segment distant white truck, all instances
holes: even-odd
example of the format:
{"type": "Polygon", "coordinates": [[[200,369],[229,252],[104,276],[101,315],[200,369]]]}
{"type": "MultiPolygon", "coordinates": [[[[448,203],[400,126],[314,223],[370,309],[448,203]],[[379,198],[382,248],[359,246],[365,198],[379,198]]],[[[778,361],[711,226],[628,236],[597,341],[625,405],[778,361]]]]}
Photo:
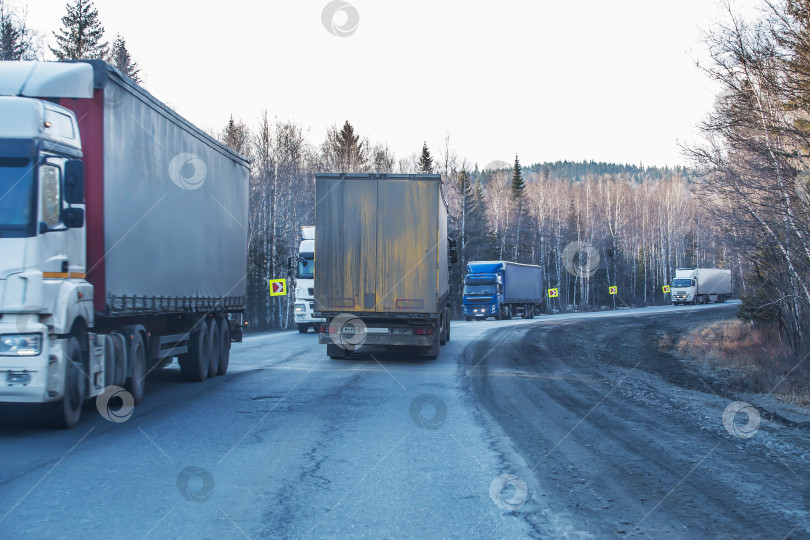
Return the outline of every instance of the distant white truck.
{"type": "Polygon", "coordinates": [[[294,306],[295,322],[300,333],[307,333],[309,328],[313,328],[317,334],[320,324],[325,320],[313,317],[314,297],[314,277],[315,263],[314,259],[315,239],[315,226],[302,226],[302,240],[300,244],[297,258],[293,260],[291,265],[296,272],[295,302],[294,306]]]}
{"type": "Polygon", "coordinates": [[[694,304],[714,302],[724,302],[731,294],[731,271],[727,269],[707,268],[694,268],[690,269],[676,269],[676,273],[671,285],[671,298],[674,305],[690,303],[694,304]]]}

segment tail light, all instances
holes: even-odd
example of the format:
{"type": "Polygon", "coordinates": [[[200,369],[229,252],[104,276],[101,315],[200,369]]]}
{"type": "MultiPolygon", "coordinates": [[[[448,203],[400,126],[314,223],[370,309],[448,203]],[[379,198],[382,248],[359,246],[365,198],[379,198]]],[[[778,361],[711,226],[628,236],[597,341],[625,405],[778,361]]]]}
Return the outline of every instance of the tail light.
{"type": "Polygon", "coordinates": [[[419,328],[414,328],[414,335],[432,335],[433,333],[433,328],[431,327],[417,327],[419,328]]]}
{"type": "Polygon", "coordinates": [[[319,328],[319,332],[322,333],[329,333],[329,329],[328,325],[324,324],[321,324],[319,328]]]}

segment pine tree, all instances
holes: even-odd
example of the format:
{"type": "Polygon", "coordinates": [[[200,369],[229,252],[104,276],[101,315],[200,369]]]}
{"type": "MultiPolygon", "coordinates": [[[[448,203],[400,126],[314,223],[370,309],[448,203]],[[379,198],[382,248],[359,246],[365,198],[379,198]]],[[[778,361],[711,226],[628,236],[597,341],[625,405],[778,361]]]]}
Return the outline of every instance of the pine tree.
{"type": "Polygon", "coordinates": [[[433,174],[433,159],[429,150],[425,142],[423,142],[423,146],[420,158],[419,157],[418,168],[420,173],[429,174],[433,174]]]}
{"type": "Polygon", "coordinates": [[[102,59],[106,61],[109,51],[108,43],[103,40],[104,29],[99,20],[98,12],[91,0],[74,0],[74,3],[66,6],[67,13],[62,18],[63,29],[53,33],[58,47],[49,47],[50,51],[60,60],[102,59]]]}
{"type": "Polygon", "coordinates": [[[335,125],[328,130],[327,137],[322,146],[322,152],[326,168],[334,172],[366,172],[369,168],[369,153],[367,140],[361,140],[360,136],[356,134],[354,128],[347,119],[339,132],[335,125]]]}
{"type": "Polygon", "coordinates": [[[140,84],[142,82],[139,76],[139,67],[132,59],[129,53],[124,39],[120,34],[116,34],[113,43],[112,51],[110,59],[110,63],[125,75],[135,82],[140,84]]]}
{"type": "Polygon", "coordinates": [[[524,182],[521,168],[517,154],[515,160],[513,171],[513,177],[511,186],[512,190],[513,198],[517,200],[521,198],[525,189],[525,182],[524,182]]]}
{"type": "Polygon", "coordinates": [[[25,20],[25,14],[21,17],[15,15],[11,9],[1,0],[0,1],[0,60],[6,61],[27,60],[36,58],[38,50],[33,41],[34,35],[27,27],[25,20]]]}
{"type": "Polygon", "coordinates": [[[22,54],[21,47],[19,30],[15,26],[8,15],[4,12],[0,5],[0,59],[5,61],[12,60],[19,60],[22,54]]]}
{"type": "Polygon", "coordinates": [[[250,151],[249,145],[250,141],[250,134],[249,129],[243,121],[239,120],[234,120],[233,116],[231,115],[223,133],[221,139],[224,144],[236,152],[247,157],[250,151]]]}
{"type": "Polygon", "coordinates": [[[513,170],[513,175],[511,188],[512,192],[512,199],[515,206],[516,214],[514,221],[515,225],[515,234],[513,240],[513,260],[518,262],[520,248],[523,247],[525,232],[520,229],[526,229],[523,225],[526,220],[524,214],[526,214],[523,202],[523,197],[525,189],[525,185],[519,160],[516,154],[513,170]]]}
{"type": "Polygon", "coordinates": [[[337,138],[340,159],[344,165],[344,170],[349,171],[359,171],[365,168],[367,160],[365,145],[360,140],[360,136],[355,134],[353,126],[346,120],[337,138]]]}

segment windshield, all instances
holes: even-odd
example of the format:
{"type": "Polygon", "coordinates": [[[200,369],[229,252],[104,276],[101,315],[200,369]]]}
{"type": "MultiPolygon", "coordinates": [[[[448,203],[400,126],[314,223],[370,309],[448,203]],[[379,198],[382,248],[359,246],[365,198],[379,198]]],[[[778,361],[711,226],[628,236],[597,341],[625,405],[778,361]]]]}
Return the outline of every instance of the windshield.
{"type": "Polygon", "coordinates": [[[485,284],[483,285],[465,285],[463,293],[466,295],[492,295],[497,293],[497,284],[485,284]]]}
{"type": "Polygon", "coordinates": [[[678,279],[674,279],[672,283],[672,287],[690,287],[692,286],[692,282],[690,278],[682,278],[678,279]]]}
{"type": "Polygon", "coordinates": [[[32,168],[30,160],[23,158],[0,158],[0,228],[23,229],[32,222],[32,213],[33,207],[32,203],[33,193],[32,168]]]}
{"type": "Polygon", "coordinates": [[[301,279],[314,279],[314,273],[315,269],[314,256],[313,254],[301,254],[298,262],[297,277],[301,279]]]}

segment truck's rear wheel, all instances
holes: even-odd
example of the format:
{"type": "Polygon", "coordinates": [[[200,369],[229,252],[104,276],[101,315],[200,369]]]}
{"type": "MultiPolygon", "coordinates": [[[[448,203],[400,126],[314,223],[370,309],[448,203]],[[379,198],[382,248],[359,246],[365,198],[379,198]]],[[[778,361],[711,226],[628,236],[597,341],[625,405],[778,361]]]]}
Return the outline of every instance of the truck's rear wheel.
{"type": "Polygon", "coordinates": [[[440,346],[445,345],[447,340],[447,333],[446,328],[448,323],[447,318],[447,310],[445,309],[442,313],[440,320],[440,332],[439,330],[440,338],[440,346]]]}
{"type": "Polygon", "coordinates": [[[216,317],[212,317],[207,320],[209,345],[208,348],[208,378],[214,378],[217,374],[219,367],[219,350],[220,346],[219,333],[219,326],[216,317]]]}
{"type": "Polygon", "coordinates": [[[225,375],[227,372],[229,364],[229,355],[231,343],[230,340],[230,332],[227,318],[222,317],[219,322],[219,337],[220,341],[219,352],[219,359],[217,375],[225,375]]]}
{"type": "Polygon", "coordinates": [[[189,350],[187,354],[180,356],[179,361],[183,378],[189,381],[196,382],[201,382],[206,380],[209,368],[207,324],[203,321],[198,326],[198,331],[190,335],[189,342],[189,350]]]}
{"type": "Polygon", "coordinates": [[[139,405],[143,399],[145,391],[146,365],[146,349],[143,336],[140,332],[136,332],[133,337],[130,346],[130,359],[132,367],[132,372],[127,380],[125,384],[125,389],[133,396],[134,405],[139,405]]]}
{"type": "Polygon", "coordinates": [[[450,341],[450,335],[451,329],[449,317],[446,321],[446,332],[445,341],[448,342],[450,341]]]}
{"type": "Polygon", "coordinates": [[[77,425],[80,418],[82,408],[85,398],[85,377],[82,367],[82,358],[79,343],[77,337],[70,337],[68,341],[67,350],[65,385],[64,394],[61,399],[49,405],[51,409],[50,416],[55,426],[60,428],[71,429],[77,425]]]}

